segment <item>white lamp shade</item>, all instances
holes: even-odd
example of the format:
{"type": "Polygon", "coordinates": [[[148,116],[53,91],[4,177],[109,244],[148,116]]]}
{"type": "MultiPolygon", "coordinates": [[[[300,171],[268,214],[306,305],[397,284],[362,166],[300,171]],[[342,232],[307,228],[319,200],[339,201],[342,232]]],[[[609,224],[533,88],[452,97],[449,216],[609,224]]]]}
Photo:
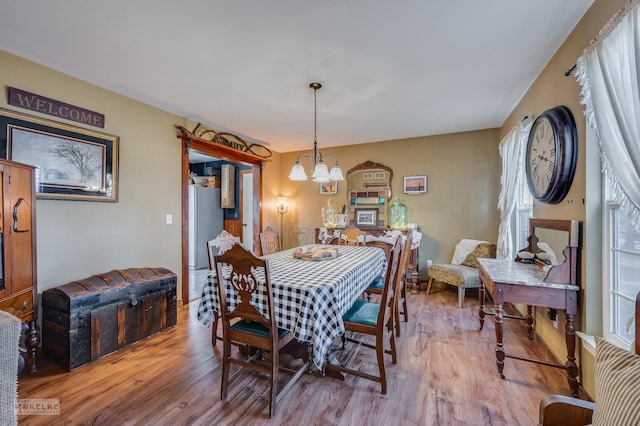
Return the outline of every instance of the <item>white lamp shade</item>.
{"type": "Polygon", "coordinates": [[[289,179],[293,181],[305,181],[307,180],[307,176],[302,165],[298,162],[296,162],[292,168],[291,172],[289,176],[289,179]]]}
{"type": "Polygon", "coordinates": [[[341,169],[336,165],[331,169],[331,170],[329,174],[329,180],[338,181],[343,181],[344,177],[341,169]]]}
{"type": "Polygon", "coordinates": [[[314,182],[327,182],[331,180],[329,176],[329,172],[327,167],[325,163],[321,161],[317,163],[314,169],[312,176],[314,182]]]}
{"type": "Polygon", "coordinates": [[[277,197],[277,211],[282,214],[286,213],[288,209],[288,201],[287,197],[277,197]]]}

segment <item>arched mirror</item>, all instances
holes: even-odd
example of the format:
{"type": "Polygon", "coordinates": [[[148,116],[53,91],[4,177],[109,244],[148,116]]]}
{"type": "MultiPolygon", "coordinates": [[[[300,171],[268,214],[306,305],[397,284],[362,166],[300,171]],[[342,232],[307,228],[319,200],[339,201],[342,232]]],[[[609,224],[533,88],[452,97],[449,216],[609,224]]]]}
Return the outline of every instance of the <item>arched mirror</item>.
{"type": "Polygon", "coordinates": [[[392,169],[377,162],[367,161],[360,164],[347,171],[346,178],[349,192],[357,190],[365,190],[371,188],[377,188],[382,187],[387,189],[387,201],[391,200],[391,186],[393,174],[392,169]]]}
{"type": "Polygon", "coordinates": [[[392,198],[391,189],[391,185],[393,174],[392,169],[381,164],[370,161],[366,161],[349,170],[346,175],[348,190],[349,214],[350,223],[358,227],[379,228],[386,228],[388,225],[387,210],[387,203],[392,198]]]}

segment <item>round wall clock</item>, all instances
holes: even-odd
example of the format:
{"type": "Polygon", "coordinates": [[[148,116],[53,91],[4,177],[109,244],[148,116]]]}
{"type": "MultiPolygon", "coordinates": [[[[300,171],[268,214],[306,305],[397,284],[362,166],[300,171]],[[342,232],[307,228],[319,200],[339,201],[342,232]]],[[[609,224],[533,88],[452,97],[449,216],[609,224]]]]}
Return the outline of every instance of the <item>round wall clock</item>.
{"type": "Polygon", "coordinates": [[[553,204],[557,204],[561,202],[569,191],[575,172],[578,150],[576,125],[571,111],[566,106],[558,106],[547,110],[535,119],[527,141],[526,152],[526,174],[529,188],[533,196],[542,202],[553,204]]]}

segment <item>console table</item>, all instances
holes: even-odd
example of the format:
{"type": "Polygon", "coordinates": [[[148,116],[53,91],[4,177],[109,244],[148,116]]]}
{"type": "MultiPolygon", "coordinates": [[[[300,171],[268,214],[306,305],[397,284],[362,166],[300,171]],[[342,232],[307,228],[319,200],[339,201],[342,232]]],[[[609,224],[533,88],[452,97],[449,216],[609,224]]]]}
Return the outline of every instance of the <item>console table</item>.
{"type": "Polygon", "coordinates": [[[575,362],[575,338],[574,317],[577,311],[577,303],[579,287],[569,284],[550,284],[542,282],[547,272],[533,264],[524,264],[508,260],[501,260],[478,258],[481,284],[479,299],[481,304],[479,313],[481,330],[484,324],[484,304],[485,288],[490,294],[495,304],[496,310],[494,317],[496,337],[496,362],[499,374],[504,379],[503,369],[505,357],[534,362],[567,370],[567,378],[573,395],[578,396],[578,368],[575,362]],[[531,339],[533,330],[533,318],[530,311],[532,305],[565,310],[566,314],[566,323],[565,332],[567,351],[567,364],[559,364],[508,353],[504,350],[503,339],[503,304],[506,302],[525,304],[529,307],[526,318],[514,317],[518,319],[526,319],[528,335],[531,339]]]}
{"type": "Polygon", "coordinates": [[[571,393],[578,397],[578,383],[577,379],[579,371],[575,361],[575,348],[576,344],[574,320],[578,307],[578,296],[579,292],[578,277],[580,227],[578,221],[570,221],[531,219],[529,245],[525,250],[531,253],[540,253],[536,232],[536,228],[567,231],[569,236],[568,246],[564,249],[565,262],[555,265],[546,265],[538,260],[528,265],[518,260],[502,260],[483,258],[478,259],[481,284],[479,294],[480,307],[479,312],[480,331],[484,325],[484,316],[488,314],[494,316],[496,338],[496,363],[499,375],[504,379],[504,359],[508,357],[537,363],[566,370],[571,393]],[[567,353],[567,360],[565,364],[561,364],[522,356],[506,352],[503,343],[503,317],[526,320],[529,337],[533,338],[533,325],[532,306],[536,306],[564,310],[566,315],[565,337],[567,353]],[[523,317],[504,315],[503,306],[505,302],[527,305],[527,316],[523,317]],[[495,313],[485,312],[485,291],[489,292],[495,304],[495,313]]]}

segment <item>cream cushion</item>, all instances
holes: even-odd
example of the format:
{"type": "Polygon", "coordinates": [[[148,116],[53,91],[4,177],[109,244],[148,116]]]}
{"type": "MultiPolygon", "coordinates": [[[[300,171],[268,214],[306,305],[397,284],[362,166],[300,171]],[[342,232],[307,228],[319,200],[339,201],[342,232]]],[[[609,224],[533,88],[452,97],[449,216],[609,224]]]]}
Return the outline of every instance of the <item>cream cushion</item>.
{"type": "Polygon", "coordinates": [[[467,239],[461,239],[455,246],[454,252],[451,264],[456,265],[462,264],[462,263],[473,250],[475,249],[478,244],[484,243],[488,243],[487,241],[467,239]]]}
{"type": "Polygon", "coordinates": [[[595,394],[596,403],[593,415],[593,425],[621,426],[628,425],[640,425],[640,356],[610,343],[600,337],[596,337],[595,378],[595,394]]]}

